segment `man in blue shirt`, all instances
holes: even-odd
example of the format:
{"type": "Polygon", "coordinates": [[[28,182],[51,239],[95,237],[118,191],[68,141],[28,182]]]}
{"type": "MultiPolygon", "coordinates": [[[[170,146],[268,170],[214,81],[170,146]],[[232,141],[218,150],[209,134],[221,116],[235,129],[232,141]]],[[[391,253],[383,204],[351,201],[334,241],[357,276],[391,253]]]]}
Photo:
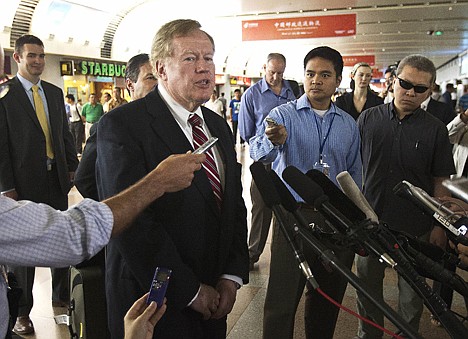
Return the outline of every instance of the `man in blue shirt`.
{"type": "MultiPolygon", "coordinates": [[[[274,108],[295,99],[295,96],[288,82],[282,79],[286,65],[286,59],[282,54],[276,53],[270,53],[267,57],[267,61],[264,67],[265,77],[245,91],[241,99],[241,103],[239,115],[239,132],[242,139],[247,141],[254,136],[261,127],[264,119],[269,112],[274,108]]],[[[252,203],[251,216],[251,226],[249,238],[249,250],[250,270],[252,270],[255,262],[257,262],[264,249],[268,235],[271,221],[272,212],[264,203],[262,198],[253,180],[252,181],[250,190],[252,203]]]]}
{"type": "MultiPolygon", "coordinates": [[[[336,184],[336,174],[347,170],[360,188],[362,180],[359,131],[353,118],[332,103],[331,97],[342,80],[343,61],[339,52],[329,47],[319,47],[309,51],[304,60],[304,84],[305,94],[298,99],[273,109],[267,117],[273,119],[278,124],[269,126],[265,121],[254,137],[250,139],[250,155],[254,160],[272,164],[272,169],[280,176],[287,166],[292,165],[304,172],[314,169],[328,169],[332,181],[336,184]]],[[[306,282],[297,266],[293,253],[281,232],[275,220],[271,248],[270,276],[264,310],[263,338],[293,338],[295,312],[306,282]]],[[[339,310],[327,301],[307,284],[305,315],[306,337],[312,337],[320,334],[320,338],[332,338],[339,310]]],[[[303,245],[304,253],[322,290],[340,303],[346,290],[347,281],[337,272],[330,272],[317,257],[309,247],[303,245]]],[[[301,203],[301,211],[309,222],[325,225],[324,218],[292,191],[297,201],[301,203]]],[[[351,268],[354,256],[351,251],[338,248],[333,244],[326,242],[327,246],[335,251],[341,262],[351,268]]],[[[288,220],[291,224],[296,221],[288,220]]]]}

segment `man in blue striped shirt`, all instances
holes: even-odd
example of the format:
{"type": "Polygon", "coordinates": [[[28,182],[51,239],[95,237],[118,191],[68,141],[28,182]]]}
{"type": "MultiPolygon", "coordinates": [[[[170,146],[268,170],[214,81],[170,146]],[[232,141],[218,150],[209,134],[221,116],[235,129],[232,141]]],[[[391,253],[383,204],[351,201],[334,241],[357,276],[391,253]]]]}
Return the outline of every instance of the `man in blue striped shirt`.
{"type": "MultiPolygon", "coordinates": [[[[298,99],[273,109],[266,117],[275,120],[269,124],[266,119],[254,138],[250,138],[250,155],[254,160],[272,164],[272,168],[280,177],[286,167],[292,165],[305,172],[315,168],[328,172],[331,180],[336,184],[336,174],[347,170],[360,187],[362,179],[362,166],[360,154],[360,137],[356,123],[350,115],[332,104],[331,97],[342,80],[343,61],[339,52],[329,47],[319,47],[309,51],[304,60],[305,77],[304,82],[305,94],[298,99]]],[[[275,219],[271,249],[270,276],[264,310],[263,338],[293,338],[295,312],[306,282],[297,266],[294,256],[275,219]]],[[[307,283],[305,314],[306,337],[310,338],[320,333],[321,338],[332,338],[339,310],[323,298],[307,283]]],[[[331,272],[324,266],[311,249],[304,245],[304,253],[323,291],[339,302],[341,302],[348,282],[337,272],[331,272]]],[[[303,200],[292,190],[290,191],[301,205],[302,212],[308,221],[314,222],[321,226],[325,225],[323,217],[310,206],[303,204],[303,200]]],[[[332,243],[327,246],[334,250],[341,262],[351,268],[354,256],[351,251],[338,248],[332,243]]],[[[289,220],[291,224],[295,221],[289,220]]]]}
{"type": "MultiPolygon", "coordinates": [[[[286,67],[286,60],[283,54],[277,53],[269,53],[264,67],[265,77],[245,91],[241,99],[239,118],[239,130],[241,138],[248,142],[250,138],[254,137],[258,129],[260,129],[265,118],[272,109],[295,99],[296,98],[292,89],[288,82],[282,78],[286,67]]],[[[249,237],[249,252],[250,270],[253,270],[254,263],[257,262],[264,249],[269,232],[272,214],[271,210],[265,205],[261,196],[253,180],[252,181],[250,191],[252,204],[251,215],[251,225],[249,237]]]]}

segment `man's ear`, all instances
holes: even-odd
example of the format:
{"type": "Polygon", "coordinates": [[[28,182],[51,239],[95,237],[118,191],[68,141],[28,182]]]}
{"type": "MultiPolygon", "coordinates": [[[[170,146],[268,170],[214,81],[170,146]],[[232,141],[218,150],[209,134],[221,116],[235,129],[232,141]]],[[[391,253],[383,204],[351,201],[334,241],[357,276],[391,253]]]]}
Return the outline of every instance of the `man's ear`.
{"type": "Polygon", "coordinates": [[[134,90],[134,86],[133,81],[129,80],[131,79],[126,79],[126,87],[129,92],[132,92],[134,90]]]}
{"type": "Polygon", "coordinates": [[[13,55],[13,59],[14,57],[15,62],[20,63],[20,55],[18,53],[14,52],[13,55]]]}
{"type": "Polygon", "coordinates": [[[336,78],[337,83],[336,87],[338,88],[341,83],[342,79],[342,76],[341,75],[336,78]]]}
{"type": "Polygon", "coordinates": [[[158,60],[157,62],[156,60],[154,67],[153,66],[153,71],[157,78],[165,81],[166,79],[167,81],[166,65],[164,61],[160,60],[158,60]]]}

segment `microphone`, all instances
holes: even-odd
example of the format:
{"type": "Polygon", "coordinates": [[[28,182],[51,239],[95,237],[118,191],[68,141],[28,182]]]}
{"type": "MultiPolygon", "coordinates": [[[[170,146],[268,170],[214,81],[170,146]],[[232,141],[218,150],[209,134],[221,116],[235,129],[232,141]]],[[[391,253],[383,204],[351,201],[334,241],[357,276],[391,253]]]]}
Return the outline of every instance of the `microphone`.
{"type": "Polygon", "coordinates": [[[336,178],[342,190],[349,199],[363,212],[364,212],[367,218],[376,223],[380,222],[379,221],[378,217],[372,208],[351,176],[347,171],[342,171],[344,172],[339,173],[336,178]]]}
{"type": "MultiPolygon", "coordinates": [[[[281,201],[280,197],[273,184],[270,176],[262,163],[258,162],[254,162],[250,167],[251,174],[266,205],[274,212],[280,226],[280,228],[287,241],[290,245],[299,264],[299,266],[306,278],[316,290],[319,286],[313,275],[309,265],[306,260],[301,250],[297,246],[294,240],[290,236],[289,232],[286,228],[286,218],[283,212],[280,208],[281,201]]],[[[289,208],[293,208],[290,202],[286,204],[289,208]]]]}
{"type": "MultiPolygon", "coordinates": [[[[408,246],[421,253],[425,256],[435,261],[439,262],[443,260],[449,263],[457,265],[461,262],[458,257],[447,252],[441,248],[428,242],[422,241],[411,235],[401,232],[390,230],[397,238],[398,244],[405,249],[408,250],[408,246]]],[[[346,170],[337,175],[337,180],[345,193],[371,220],[378,223],[378,217],[350,175],[346,170]]]]}
{"type": "MultiPolygon", "coordinates": [[[[356,225],[340,212],[334,205],[329,202],[329,199],[320,186],[295,167],[289,166],[283,172],[283,178],[307,203],[312,205],[321,212],[325,214],[330,221],[338,228],[341,233],[348,235],[349,238],[369,249],[383,261],[393,268],[397,263],[382,249],[380,245],[367,236],[363,239],[361,230],[366,230],[365,234],[368,235],[368,227],[375,228],[375,225],[367,223],[360,223],[360,225],[356,225]]],[[[351,204],[354,205],[325,175],[326,180],[330,182],[335,187],[331,191],[339,190],[344,199],[341,200],[347,201],[351,204]]],[[[321,176],[313,172],[315,176],[319,177],[321,176]]],[[[356,206],[353,210],[359,210],[356,206]]],[[[365,216],[360,210],[360,214],[364,215],[365,220],[365,216]]]]}
{"type": "Polygon", "coordinates": [[[353,222],[358,223],[366,219],[366,216],[347,195],[346,195],[324,174],[321,171],[314,169],[308,171],[306,175],[321,187],[324,192],[329,198],[331,203],[335,206],[340,206],[340,210],[349,220],[353,222]]]}
{"type": "Polygon", "coordinates": [[[413,185],[406,181],[402,181],[393,188],[395,194],[412,202],[417,206],[425,213],[434,217],[448,232],[446,232],[450,239],[451,240],[456,243],[460,243],[468,246],[468,240],[465,236],[468,230],[468,217],[460,217],[444,206],[422,189],[413,185]]]}

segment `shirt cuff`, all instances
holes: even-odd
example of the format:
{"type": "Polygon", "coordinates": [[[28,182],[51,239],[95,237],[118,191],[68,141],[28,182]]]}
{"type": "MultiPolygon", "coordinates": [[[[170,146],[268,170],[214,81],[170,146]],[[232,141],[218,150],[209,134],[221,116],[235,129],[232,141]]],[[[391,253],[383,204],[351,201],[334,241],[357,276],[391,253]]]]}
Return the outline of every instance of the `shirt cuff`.
{"type": "Polygon", "coordinates": [[[243,286],[243,282],[241,278],[237,276],[234,275],[224,274],[219,278],[230,280],[236,283],[237,289],[241,288],[243,286]]]}
{"type": "Polygon", "coordinates": [[[196,299],[198,296],[200,292],[201,286],[202,285],[200,285],[198,290],[196,294],[192,299],[187,305],[187,307],[190,307],[196,299]]]}

